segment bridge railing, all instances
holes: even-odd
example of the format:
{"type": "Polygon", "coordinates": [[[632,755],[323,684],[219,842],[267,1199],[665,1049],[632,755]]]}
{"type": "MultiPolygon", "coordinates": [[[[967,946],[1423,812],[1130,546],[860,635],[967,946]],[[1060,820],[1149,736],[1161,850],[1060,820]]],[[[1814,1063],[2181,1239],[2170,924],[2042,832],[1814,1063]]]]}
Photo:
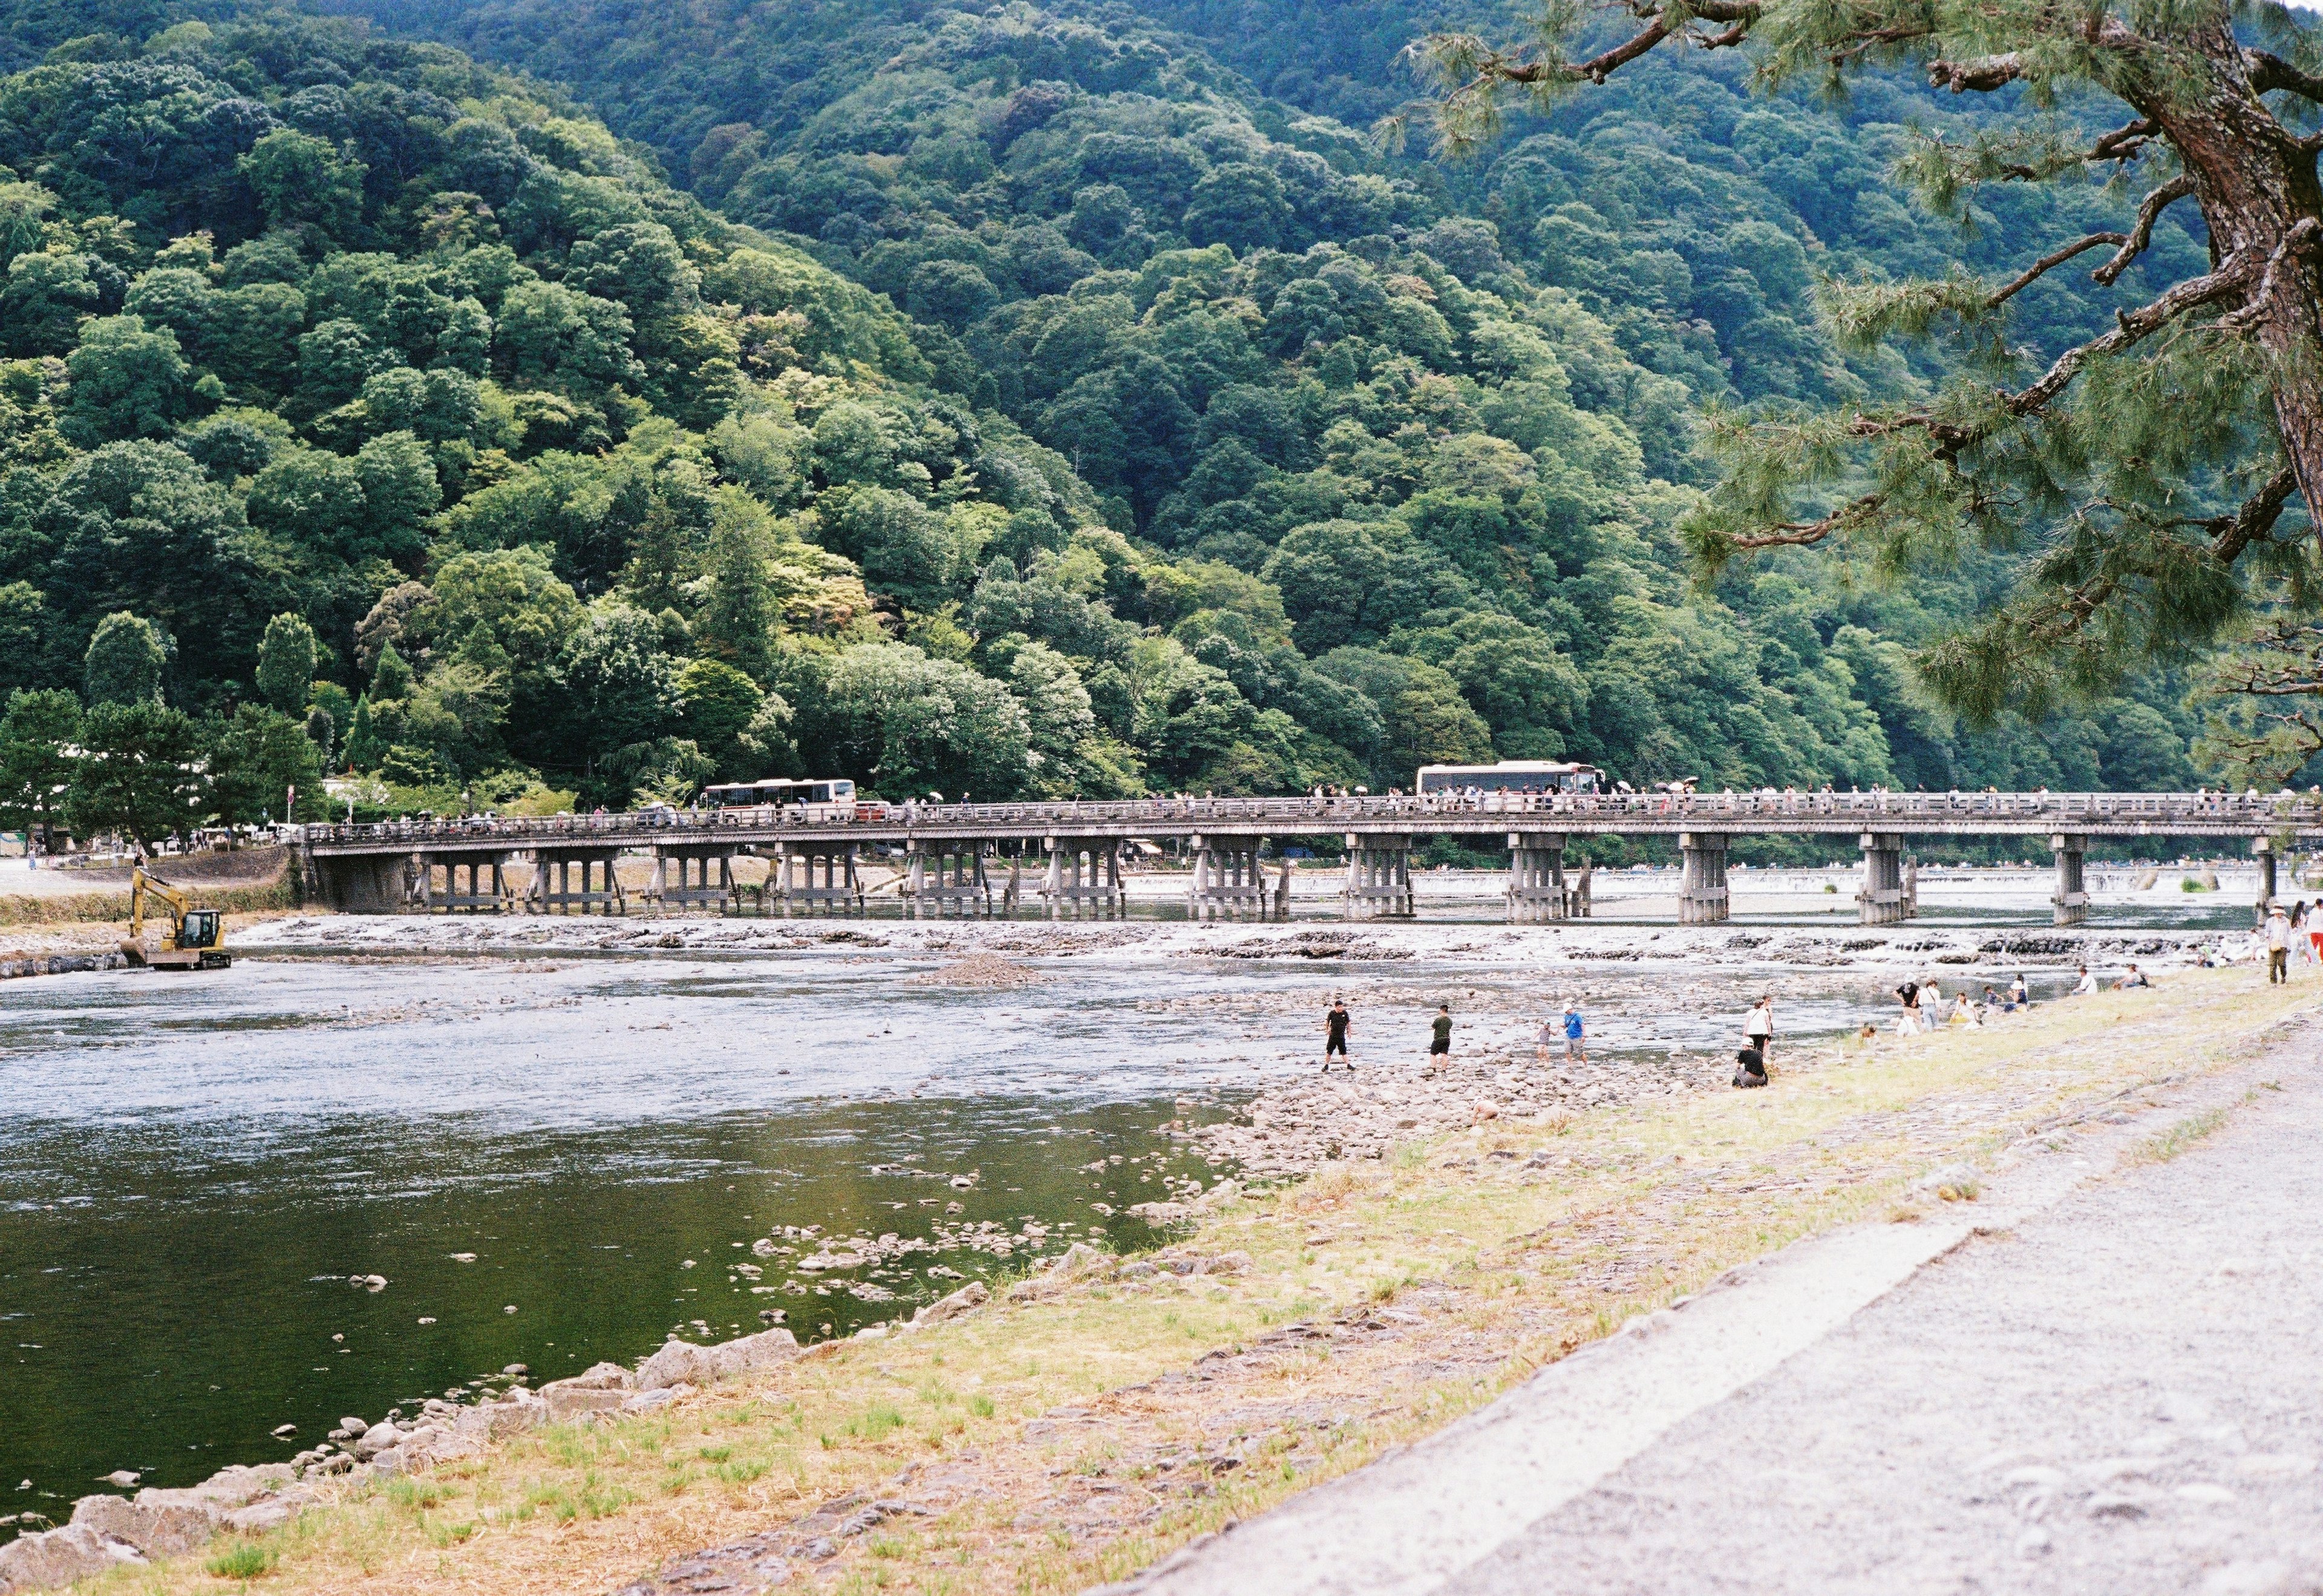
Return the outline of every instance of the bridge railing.
{"type": "Polygon", "coordinates": [[[1604,826],[1692,824],[1707,830],[1724,823],[1844,821],[1868,830],[1907,830],[1988,821],[2011,827],[2039,823],[2064,831],[2135,826],[2195,825],[2252,830],[2323,825],[2323,793],[1832,793],[1758,791],[1750,792],[1567,794],[1485,793],[1343,797],[1175,798],[1129,801],[887,805],[877,818],[868,806],[852,819],[764,808],[611,812],[528,818],[472,818],[306,826],[308,844],[368,846],[503,840],[515,848],[556,843],[712,840],[723,832],[778,827],[786,832],[842,835],[871,827],[1015,832],[1028,836],[1198,826],[1286,835],[1330,831],[1349,824],[1409,823],[1420,830],[1437,817],[1494,815],[1546,830],[1566,821],[1604,826]]]}

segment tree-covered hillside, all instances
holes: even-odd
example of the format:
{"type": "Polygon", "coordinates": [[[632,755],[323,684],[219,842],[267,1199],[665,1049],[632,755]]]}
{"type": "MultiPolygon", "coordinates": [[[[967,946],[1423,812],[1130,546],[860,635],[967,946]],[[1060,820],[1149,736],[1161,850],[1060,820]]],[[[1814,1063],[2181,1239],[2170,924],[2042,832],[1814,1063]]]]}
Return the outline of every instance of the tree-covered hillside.
{"type": "MultiPolygon", "coordinates": [[[[1685,71],[1461,171],[1381,156],[1344,123],[1262,95],[1200,45],[1117,7],[1085,14],[924,5],[381,8],[384,24],[450,32],[530,78],[354,23],[144,0],[64,8],[28,0],[7,13],[18,73],[0,82],[0,686],[23,690],[0,738],[10,805],[21,815],[48,801],[37,753],[69,731],[93,753],[74,792],[81,824],[130,823],[101,766],[179,771],[143,796],[138,828],[310,803],[318,764],[381,774],[402,803],[682,794],[707,775],[840,771],[888,794],[1253,791],[1408,783],[1423,759],[1577,755],[1638,782],[1695,774],[1712,784],[2147,785],[2186,781],[2184,718],[2161,693],[2044,727],[1965,731],[1921,701],[1905,652],[1975,601],[1963,590],[1849,592],[1806,559],[1710,596],[1688,593],[1672,527],[1706,476],[1694,423],[1705,401],[1912,385],[1915,372],[1840,359],[1813,319],[1810,271],[1971,243],[1881,211],[1876,134],[1685,71]],[[559,74],[615,122],[611,132],[546,79],[559,74]]],[[[2061,327],[2103,308],[2062,289],[2043,315],[2061,327]]]]}

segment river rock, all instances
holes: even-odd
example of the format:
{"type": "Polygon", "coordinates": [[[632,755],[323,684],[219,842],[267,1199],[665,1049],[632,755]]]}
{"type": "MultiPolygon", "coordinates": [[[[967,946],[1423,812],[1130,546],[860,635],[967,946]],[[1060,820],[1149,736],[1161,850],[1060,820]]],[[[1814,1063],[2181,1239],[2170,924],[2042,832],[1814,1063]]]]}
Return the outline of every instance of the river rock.
{"type": "Polygon", "coordinates": [[[88,1525],[69,1525],[54,1530],[22,1536],[0,1548],[0,1596],[62,1585],[107,1571],[124,1563],[143,1563],[143,1557],[126,1544],[107,1540],[88,1525]]]}
{"type": "Polygon", "coordinates": [[[960,1316],[981,1306],[989,1299],[989,1290],[980,1282],[970,1282],[967,1286],[918,1309],[912,1317],[914,1325],[932,1324],[960,1316]]]}
{"type": "Polygon", "coordinates": [[[459,1414],[454,1423],[457,1434],[481,1441],[497,1439],[532,1429],[549,1420],[549,1404],[536,1391],[516,1387],[496,1400],[482,1403],[459,1414]]]}
{"type": "Polygon", "coordinates": [[[111,1495],[94,1495],[81,1499],[75,1507],[70,1522],[86,1526],[106,1538],[130,1546],[148,1558],[168,1556],[192,1550],[208,1540],[226,1509],[189,1491],[161,1492],[150,1490],[142,1493],[142,1500],[111,1495]]]}
{"type": "Polygon", "coordinates": [[[775,1328],[724,1344],[707,1346],[673,1340],[644,1362],[637,1371],[636,1386],[640,1390],[654,1390],[684,1382],[699,1385],[739,1373],[773,1365],[798,1355],[797,1341],[787,1329],[775,1328]]]}
{"type": "Polygon", "coordinates": [[[549,1417],[554,1422],[567,1422],[596,1412],[621,1410],[628,1393],[617,1388],[579,1386],[566,1381],[556,1381],[543,1387],[540,1393],[548,1405],[549,1417]]]}
{"type": "Polygon", "coordinates": [[[401,1438],[401,1433],[394,1424],[384,1421],[378,1425],[370,1426],[361,1437],[354,1442],[352,1449],[358,1460],[371,1461],[379,1454],[395,1445],[401,1438]]]}

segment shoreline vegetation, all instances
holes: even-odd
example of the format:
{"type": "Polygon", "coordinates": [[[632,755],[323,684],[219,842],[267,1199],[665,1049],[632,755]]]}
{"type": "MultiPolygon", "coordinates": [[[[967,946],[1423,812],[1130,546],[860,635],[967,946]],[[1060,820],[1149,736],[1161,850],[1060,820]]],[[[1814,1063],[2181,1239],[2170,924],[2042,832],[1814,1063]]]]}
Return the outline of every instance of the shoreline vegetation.
{"type": "MultiPolygon", "coordinates": [[[[2077,1128],[2144,1105],[2144,1093],[2244,1060],[2318,996],[2240,970],[2172,972],[2162,990],[2055,1002],[1976,1030],[1793,1050],[1764,1092],[1694,1091],[1513,1115],[1390,1142],[1377,1158],[1311,1161],[1305,1176],[1264,1188],[1222,1180],[1182,1215],[1158,1252],[1117,1258],[1079,1246],[1060,1261],[899,1322],[645,1403],[646,1372],[683,1361],[699,1373],[721,1355],[666,1347],[639,1371],[601,1370],[602,1398],[550,1394],[566,1417],[462,1448],[427,1469],[309,1475],[285,1491],[304,1510],[151,1564],[123,1564],[77,1589],[170,1596],[263,1575],[267,1591],[663,1592],[712,1567],[822,1591],[1066,1591],[1127,1575],[1174,1549],[1472,1411],[1545,1364],[1796,1240],[1858,1222],[1910,1223],[1977,1193],[1979,1179],[2028,1151],[2069,1148],[2077,1128]]],[[[436,1416],[449,1432],[492,1428],[477,1415],[539,1399],[518,1398],[436,1416]]]]}

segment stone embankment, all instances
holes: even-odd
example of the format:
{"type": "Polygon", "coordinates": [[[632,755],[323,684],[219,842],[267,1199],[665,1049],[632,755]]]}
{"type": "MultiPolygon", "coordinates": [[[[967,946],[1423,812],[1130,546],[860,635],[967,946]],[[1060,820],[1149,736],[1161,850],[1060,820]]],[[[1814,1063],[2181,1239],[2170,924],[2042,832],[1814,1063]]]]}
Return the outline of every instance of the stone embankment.
{"type": "Polygon", "coordinates": [[[0,979],[124,968],[128,967],[127,958],[117,952],[103,953],[40,953],[0,955],[0,979]]]}
{"type": "MultiPolygon", "coordinates": [[[[472,1404],[431,1398],[408,1418],[399,1408],[376,1423],[345,1417],[328,1440],[281,1463],[228,1467],[196,1487],[142,1490],[131,1497],[102,1492],[79,1499],[67,1524],[0,1546],[0,1596],[49,1589],[112,1570],[197,1550],[219,1535],[256,1534],[276,1527],[324,1499],[324,1484],[344,1477],[382,1478],[418,1472],[482,1451],[491,1441],[551,1423],[651,1411],[717,1380],[764,1368],[800,1353],[789,1331],[772,1329],[722,1344],[704,1345],[674,1340],[631,1370],[609,1362],[534,1390],[525,1385],[522,1364],[503,1371],[513,1383],[472,1404]]],[[[966,1292],[943,1299],[956,1312],[966,1292]]],[[[116,1482],[133,1485],[136,1476],[124,1473],[116,1482]]]]}
{"type": "MultiPolygon", "coordinates": [[[[78,1500],[67,1524],[0,1545],[0,1596],[47,1590],[105,1573],[199,1550],[219,1536],[262,1534],[283,1525],[310,1506],[329,1502],[336,1482],[403,1476],[482,1453],[490,1443],[545,1426],[652,1412],[711,1384],[838,1347],[838,1341],[802,1349],[789,1330],[777,1327],[721,1344],[704,1344],[672,1339],[632,1370],[609,1362],[533,1390],[520,1363],[502,1371],[509,1384],[470,1403],[431,1398],[409,1417],[398,1408],[375,1423],[346,1416],[326,1440],[283,1463],[227,1468],[193,1487],[93,1494],[78,1500]]],[[[1011,1301],[1042,1300],[1078,1282],[1133,1273],[1235,1273],[1249,1267],[1247,1256],[1164,1258],[1125,1264],[1111,1255],[1078,1242],[1065,1254],[1036,1261],[1033,1275],[1010,1288],[1011,1301]]],[[[960,1317],[991,1300],[986,1285],[973,1281],[904,1318],[868,1326],[851,1339],[875,1342],[960,1317]]],[[[124,1487],[136,1484],[136,1475],[124,1472],[111,1478],[124,1487]]]]}

